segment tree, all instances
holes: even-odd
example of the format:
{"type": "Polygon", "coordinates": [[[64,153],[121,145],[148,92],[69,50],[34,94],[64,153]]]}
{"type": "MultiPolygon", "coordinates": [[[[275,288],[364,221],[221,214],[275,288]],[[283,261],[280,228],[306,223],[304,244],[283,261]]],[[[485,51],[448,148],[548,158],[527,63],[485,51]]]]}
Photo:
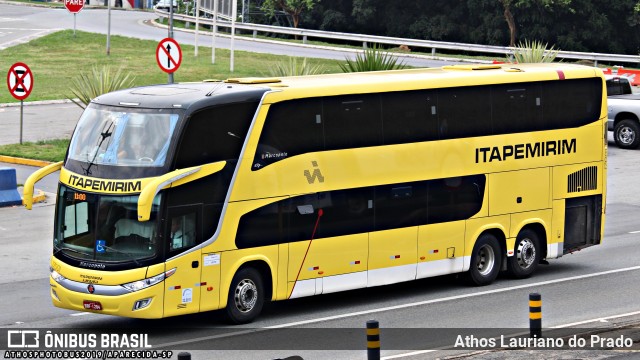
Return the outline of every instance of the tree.
{"type": "Polygon", "coordinates": [[[509,28],[510,36],[510,40],[509,47],[515,47],[516,32],[516,28],[515,19],[511,11],[511,7],[514,1],[515,0],[497,0],[502,4],[504,12],[504,16],[509,28]]]}
{"type": "Polygon", "coordinates": [[[265,0],[262,5],[262,10],[269,14],[269,15],[273,15],[278,10],[282,11],[291,16],[293,21],[293,25],[296,29],[300,22],[301,15],[304,11],[312,9],[320,0],[265,0]]]}
{"type": "Polygon", "coordinates": [[[503,15],[508,25],[510,34],[510,42],[509,46],[515,47],[516,33],[517,30],[516,25],[515,18],[512,11],[513,8],[520,8],[538,6],[544,8],[544,11],[553,12],[554,7],[564,7],[572,11],[570,7],[572,0],[497,0],[503,6],[503,15]]]}

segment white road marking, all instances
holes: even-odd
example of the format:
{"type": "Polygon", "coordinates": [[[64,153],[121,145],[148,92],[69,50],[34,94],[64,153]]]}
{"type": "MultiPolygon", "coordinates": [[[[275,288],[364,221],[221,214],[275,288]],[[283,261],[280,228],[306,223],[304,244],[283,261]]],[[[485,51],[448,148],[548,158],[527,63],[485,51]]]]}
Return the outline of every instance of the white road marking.
{"type": "MultiPolygon", "coordinates": [[[[199,342],[261,332],[273,329],[285,328],[321,322],[377,313],[394,310],[409,308],[419,306],[487,295],[541,286],[566,282],[619,273],[640,270],[640,266],[636,266],[625,268],[612,270],[595,273],[576,276],[560,279],[545,281],[499,289],[490,290],[473,293],[411,303],[361,311],[319,318],[281,324],[258,329],[247,330],[218,335],[209,336],[155,345],[159,347],[169,347],[187,344],[195,342],[199,342]]],[[[396,358],[400,356],[395,354],[396,358]]],[[[563,325],[569,326],[574,324],[563,325]]]]}
{"type": "Polygon", "coordinates": [[[9,229],[0,226],[0,231],[6,231],[9,229]]]}
{"type": "Polygon", "coordinates": [[[416,356],[419,355],[439,351],[435,349],[432,350],[426,350],[416,351],[408,353],[394,355],[382,357],[381,356],[381,360],[396,359],[406,357],[416,356]]]}
{"type": "Polygon", "coordinates": [[[582,322],[578,322],[567,324],[561,325],[553,327],[551,328],[565,328],[580,325],[596,322],[608,322],[608,320],[624,317],[632,316],[636,315],[640,315],[640,311],[635,311],[637,312],[633,312],[622,314],[614,315],[606,317],[599,318],[581,321],[582,322]]]}
{"type": "Polygon", "coordinates": [[[640,231],[631,231],[633,232],[629,232],[629,234],[633,234],[640,233],[640,231]]]}
{"type": "Polygon", "coordinates": [[[69,315],[71,316],[78,316],[91,315],[94,313],[84,312],[79,312],[81,313],[75,313],[69,315]]]}

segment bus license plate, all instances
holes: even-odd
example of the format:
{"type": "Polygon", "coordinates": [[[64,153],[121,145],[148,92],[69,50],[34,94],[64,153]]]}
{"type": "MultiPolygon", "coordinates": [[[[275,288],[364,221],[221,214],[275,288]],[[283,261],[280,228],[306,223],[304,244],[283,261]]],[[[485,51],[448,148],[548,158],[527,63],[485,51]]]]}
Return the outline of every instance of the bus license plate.
{"type": "Polygon", "coordinates": [[[96,301],[90,301],[84,300],[83,303],[85,309],[88,310],[103,310],[101,303],[96,301]]]}

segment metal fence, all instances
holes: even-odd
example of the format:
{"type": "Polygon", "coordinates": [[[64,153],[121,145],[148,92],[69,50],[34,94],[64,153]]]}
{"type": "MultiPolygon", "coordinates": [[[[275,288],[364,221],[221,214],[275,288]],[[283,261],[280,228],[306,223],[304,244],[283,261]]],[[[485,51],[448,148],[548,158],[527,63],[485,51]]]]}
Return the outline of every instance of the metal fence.
{"type": "MultiPolygon", "coordinates": [[[[298,38],[305,44],[311,39],[348,41],[361,44],[364,49],[370,44],[379,44],[397,46],[403,45],[422,52],[431,52],[431,56],[436,56],[436,51],[441,50],[472,53],[480,55],[491,55],[500,54],[506,58],[513,55],[514,48],[496,46],[427,40],[411,39],[392,37],[324,31],[246,23],[236,23],[236,29],[251,33],[255,37],[259,34],[273,35],[271,34],[286,35],[298,38]]],[[[597,65],[599,61],[618,63],[625,63],[640,64],[640,55],[632,55],[559,51],[557,58],[577,60],[587,60],[592,61],[597,65]]],[[[194,23],[195,17],[182,14],[174,14],[174,19],[194,23]]],[[[217,20],[218,27],[231,28],[231,23],[224,20],[217,20]]],[[[209,18],[200,18],[199,23],[206,25],[212,25],[213,21],[209,18]]],[[[156,10],[156,14],[161,17],[169,17],[168,12],[156,10]]]]}

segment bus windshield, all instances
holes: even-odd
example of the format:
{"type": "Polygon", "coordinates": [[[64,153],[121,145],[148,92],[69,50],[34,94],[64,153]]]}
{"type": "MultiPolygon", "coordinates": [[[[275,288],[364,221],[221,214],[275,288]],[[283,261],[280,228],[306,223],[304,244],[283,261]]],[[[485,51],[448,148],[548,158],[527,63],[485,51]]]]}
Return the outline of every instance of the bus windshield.
{"type": "Polygon", "coordinates": [[[100,165],[151,167],[159,167],[164,166],[172,135],[178,121],[179,115],[174,113],[159,113],[157,109],[153,111],[140,109],[89,106],[83,113],[73,134],[69,149],[69,159],[100,165]]]}
{"type": "Polygon", "coordinates": [[[121,262],[132,261],[152,257],[162,248],[159,244],[156,220],[160,202],[161,195],[157,195],[154,200],[150,220],[145,222],[136,221],[138,195],[110,196],[93,194],[76,191],[61,184],[57,204],[57,219],[54,237],[54,253],[64,252],[67,256],[81,260],[86,260],[110,262],[121,262]]]}

